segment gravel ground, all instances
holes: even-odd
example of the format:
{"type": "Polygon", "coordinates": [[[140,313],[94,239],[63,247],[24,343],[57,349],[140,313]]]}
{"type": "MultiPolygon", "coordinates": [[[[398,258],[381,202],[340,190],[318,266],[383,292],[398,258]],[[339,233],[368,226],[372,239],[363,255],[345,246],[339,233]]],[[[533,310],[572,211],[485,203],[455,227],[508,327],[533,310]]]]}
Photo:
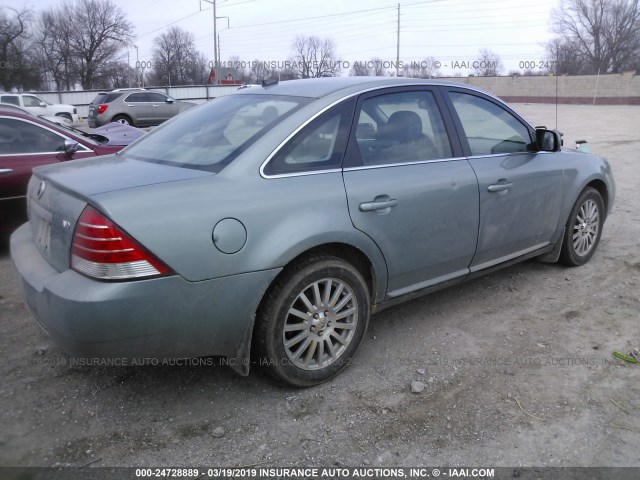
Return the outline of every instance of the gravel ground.
{"type": "MultiPolygon", "coordinates": [[[[640,367],[613,359],[612,351],[627,352],[640,346],[640,196],[639,192],[640,107],[559,106],[558,125],[570,147],[578,138],[587,138],[592,150],[610,159],[619,191],[613,215],[607,220],[599,249],[586,267],[567,268],[530,261],[382,312],[374,316],[365,340],[351,367],[330,383],[304,390],[280,387],[256,369],[247,379],[237,376],[218,359],[207,359],[208,365],[137,367],[88,367],[72,365],[33,323],[17,293],[6,245],[0,253],[0,466],[45,466],[60,465],[131,466],[167,465],[362,466],[468,465],[501,466],[640,466],[640,367]]],[[[555,126],[554,105],[518,105],[514,107],[537,125],[555,126]]]]}

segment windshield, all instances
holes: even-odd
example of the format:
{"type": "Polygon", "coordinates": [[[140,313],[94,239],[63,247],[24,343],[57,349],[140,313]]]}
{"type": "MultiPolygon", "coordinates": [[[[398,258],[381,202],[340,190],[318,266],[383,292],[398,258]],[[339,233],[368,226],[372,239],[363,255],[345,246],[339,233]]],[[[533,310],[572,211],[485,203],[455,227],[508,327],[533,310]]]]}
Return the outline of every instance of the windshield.
{"type": "Polygon", "coordinates": [[[264,95],[229,95],[217,98],[201,106],[187,111],[174,120],[155,130],[122,152],[126,157],[147,161],[218,172],[266,131],[312,99],[307,98],[264,95]]]}

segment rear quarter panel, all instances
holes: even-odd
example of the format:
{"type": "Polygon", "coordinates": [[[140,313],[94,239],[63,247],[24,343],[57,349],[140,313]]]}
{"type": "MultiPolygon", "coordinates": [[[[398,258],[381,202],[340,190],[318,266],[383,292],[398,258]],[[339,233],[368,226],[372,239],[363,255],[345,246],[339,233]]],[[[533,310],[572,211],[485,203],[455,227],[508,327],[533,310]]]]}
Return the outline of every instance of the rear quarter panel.
{"type": "Polygon", "coordinates": [[[341,172],[274,179],[265,179],[257,175],[242,179],[225,177],[224,172],[215,176],[180,182],[175,182],[92,196],[91,200],[115,221],[183,277],[190,281],[199,281],[243,273],[283,267],[298,255],[314,247],[327,243],[345,243],[360,249],[372,261],[380,291],[380,299],[386,286],[386,267],[382,255],[371,239],[353,228],[348,212],[341,172]],[[237,253],[229,254],[221,252],[213,242],[213,230],[217,223],[226,218],[238,219],[246,230],[246,243],[237,253]]]}

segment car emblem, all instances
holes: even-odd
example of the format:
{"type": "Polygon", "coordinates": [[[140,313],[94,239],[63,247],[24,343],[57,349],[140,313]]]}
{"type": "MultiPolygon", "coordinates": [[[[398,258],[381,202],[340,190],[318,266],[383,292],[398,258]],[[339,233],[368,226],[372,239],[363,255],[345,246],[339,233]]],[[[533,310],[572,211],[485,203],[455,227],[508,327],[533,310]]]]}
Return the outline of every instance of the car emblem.
{"type": "Polygon", "coordinates": [[[64,229],[70,229],[71,225],[71,224],[68,220],[64,220],[63,218],[62,224],[64,229]]]}
{"type": "Polygon", "coordinates": [[[36,195],[38,199],[40,199],[44,193],[44,192],[46,188],[46,183],[45,181],[41,181],[38,188],[36,195]]]}

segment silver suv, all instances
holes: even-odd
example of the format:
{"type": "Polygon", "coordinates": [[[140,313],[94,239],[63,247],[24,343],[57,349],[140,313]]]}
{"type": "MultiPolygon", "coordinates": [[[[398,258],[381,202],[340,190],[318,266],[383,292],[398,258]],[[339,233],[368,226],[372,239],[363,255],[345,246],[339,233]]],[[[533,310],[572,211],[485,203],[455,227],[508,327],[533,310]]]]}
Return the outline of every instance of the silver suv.
{"type": "Polygon", "coordinates": [[[135,126],[147,126],[158,125],[195,105],[194,103],[178,101],[171,97],[159,92],[143,89],[121,89],[106,93],[100,92],[89,106],[89,112],[87,120],[89,127],[93,128],[101,126],[111,122],[115,122],[135,126]]]}

